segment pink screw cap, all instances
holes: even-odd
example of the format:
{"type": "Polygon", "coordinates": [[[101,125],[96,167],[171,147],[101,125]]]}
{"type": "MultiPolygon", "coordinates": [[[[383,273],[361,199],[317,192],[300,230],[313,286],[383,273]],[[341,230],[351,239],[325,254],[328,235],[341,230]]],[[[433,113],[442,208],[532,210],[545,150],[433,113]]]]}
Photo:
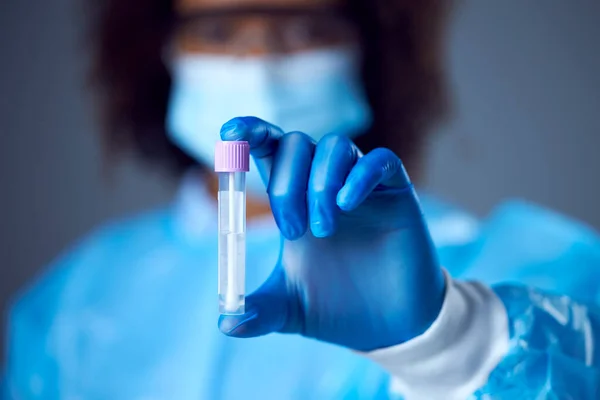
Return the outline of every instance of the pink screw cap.
{"type": "Polygon", "coordinates": [[[249,172],[249,167],[250,150],[248,141],[220,141],[216,143],[215,152],[215,172],[249,172]]]}

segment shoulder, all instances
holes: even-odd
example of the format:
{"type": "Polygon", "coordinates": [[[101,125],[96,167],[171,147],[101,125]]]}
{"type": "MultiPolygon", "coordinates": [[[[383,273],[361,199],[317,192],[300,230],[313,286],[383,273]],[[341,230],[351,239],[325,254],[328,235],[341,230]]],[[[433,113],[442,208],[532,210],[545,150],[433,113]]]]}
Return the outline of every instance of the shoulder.
{"type": "Polygon", "coordinates": [[[538,288],[589,300],[596,296],[600,282],[600,236],[592,227],[555,211],[528,202],[512,200],[504,203],[497,207],[481,225],[479,237],[472,249],[470,276],[491,284],[512,281],[533,286],[538,288]]]}
{"type": "Polygon", "coordinates": [[[11,318],[15,318],[23,313],[35,313],[39,318],[42,314],[51,315],[53,309],[61,307],[68,298],[75,295],[72,288],[82,291],[93,281],[101,271],[124,264],[127,258],[136,254],[141,255],[150,250],[165,244],[170,239],[170,210],[155,210],[125,218],[111,221],[98,227],[69,247],[50,263],[38,277],[18,294],[11,307],[11,318]]]}
{"type": "Polygon", "coordinates": [[[505,249],[505,259],[511,263],[534,262],[549,263],[553,262],[565,264],[575,261],[582,263],[590,261],[596,262],[600,261],[600,237],[596,230],[584,223],[552,210],[529,202],[513,200],[503,203],[493,211],[482,226],[480,242],[483,250],[496,250],[505,249]]]}
{"type": "MultiPolygon", "coordinates": [[[[196,260],[204,251],[187,253],[183,243],[175,234],[171,209],[150,212],[111,222],[99,227],[69,248],[48,267],[45,272],[17,297],[9,310],[6,373],[6,382],[10,390],[16,393],[35,393],[38,398],[56,398],[64,395],[59,390],[73,390],[81,386],[56,387],[56,382],[82,382],[82,376],[94,376],[92,371],[103,371],[114,380],[126,369],[138,368],[142,370],[156,368],[169,349],[168,341],[187,324],[201,322],[197,315],[175,312],[196,298],[205,281],[194,272],[201,269],[187,259],[196,260]],[[102,356],[117,351],[121,353],[117,358],[102,356]],[[150,354],[141,358],[128,355],[129,347],[135,355],[150,354]],[[160,331],[161,335],[151,334],[160,331]]],[[[196,314],[207,311],[201,307],[196,314]]],[[[190,344],[185,339],[182,344],[190,344]]]]}

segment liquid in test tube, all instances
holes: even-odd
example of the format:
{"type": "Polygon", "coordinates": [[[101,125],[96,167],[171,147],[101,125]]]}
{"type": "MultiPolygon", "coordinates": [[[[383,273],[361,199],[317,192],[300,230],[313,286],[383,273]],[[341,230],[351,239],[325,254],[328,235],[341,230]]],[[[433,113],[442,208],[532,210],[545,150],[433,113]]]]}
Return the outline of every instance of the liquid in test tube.
{"type": "Polygon", "coordinates": [[[245,313],[245,273],[246,251],[246,174],[249,170],[249,143],[244,141],[221,141],[216,143],[215,154],[215,170],[218,174],[219,185],[218,194],[218,278],[219,311],[221,314],[236,315],[245,313]]]}

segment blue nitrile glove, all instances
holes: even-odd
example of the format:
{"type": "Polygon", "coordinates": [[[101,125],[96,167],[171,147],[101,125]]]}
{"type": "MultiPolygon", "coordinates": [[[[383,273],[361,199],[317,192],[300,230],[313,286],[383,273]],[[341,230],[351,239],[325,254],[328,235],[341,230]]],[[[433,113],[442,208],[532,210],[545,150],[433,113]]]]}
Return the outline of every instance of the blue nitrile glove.
{"type": "Polygon", "coordinates": [[[380,148],[363,155],[348,137],[328,134],[317,143],[305,134],[297,132],[284,134],[279,128],[253,117],[231,119],[221,130],[222,141],[245,140],[249,142],[252,155],[264,180],[269,182],[267,190],[273,215],[282,235],[279,261],[269,279],[254,293],[246,298],[246,314],[238,316],[220,316],[219,327],[226,335],[237,337],[253,337],[274,332],[295,333],[360,351],[367,351],[399,344],[423,333],[437,317],[443,303],[445,283],[415,191],[399,158],[391,150],[380,148]]]}

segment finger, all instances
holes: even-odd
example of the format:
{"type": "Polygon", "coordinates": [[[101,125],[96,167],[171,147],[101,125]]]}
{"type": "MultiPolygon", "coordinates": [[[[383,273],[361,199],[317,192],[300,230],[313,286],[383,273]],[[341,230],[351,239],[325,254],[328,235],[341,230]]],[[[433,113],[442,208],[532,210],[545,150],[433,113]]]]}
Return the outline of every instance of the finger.
{"type": "Polygon", "coordinates": [[[250,152],[253,158],[264,183],[268,185],[273,158],[277,148],[279,140],[284,132],[278,127],[255,117],[237,117],[232,119],[223,125],[220,132],[221,140],[226,141],[248,141],[250,146],[250,152]]]}
{"type": "Polygon", "coordinates": [[[372,151],[359,159],[348,176],[344,185],[339,192],[337,196],[337,203],[340,208],[345,211],[351,211],[357,207],[380,185],[393,188],[402,189],[411,187],[411,182],[401,161],[391,150],[383,148],[379,148],[372,151]]]}
{"type": "Polygon", "coordinates": [[[246,338],[260,336],[275,332],[283,331],[286,324],[288,313],[288,306],[283,268],[276,268],[267,281],[255,292],[249,295],[246,299],[245,313],[241,315],[221,315],[218,322],[219,330],[228,336],[242,338],[246,338]]]}
{"type": "Polygon", "coordinates": [[[303,236],[307,229],[307,219],[306,194],[311,166],[315,145],[313,140],[305,134],[298,132],[292,132],[285,135],[280,139],[278,149],[274,157],[268,191],[272,212],[278,227],[284,237],[290,240],[294,240],[303,236]]]}
{"type": "Polygon", "coordinates": [[[339,191],[343,186],[349,173],[359,157],[360,153],[357,147],[345,136],[329,134],[322,138],[317,145],[314,158],[312,164],[308,189],[308,203],[310,218],[310,225],[313,235],[317,237],[327,237],[335,232],[337,225],[337,219],[339,212],[339,208],[336,202],[336,197],[339,191]]]}

